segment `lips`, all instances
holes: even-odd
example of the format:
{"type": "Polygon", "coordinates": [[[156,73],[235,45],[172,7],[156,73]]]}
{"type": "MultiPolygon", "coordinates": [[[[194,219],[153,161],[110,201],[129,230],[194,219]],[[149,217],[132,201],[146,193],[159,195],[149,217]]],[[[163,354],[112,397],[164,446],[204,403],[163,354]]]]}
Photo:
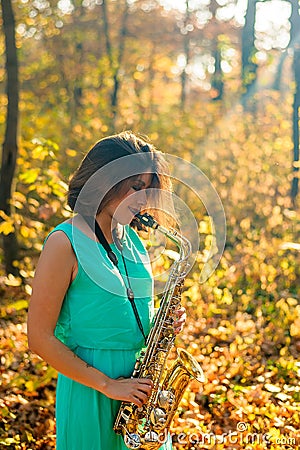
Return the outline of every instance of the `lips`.
{"type": "Polygon", "coordinates": [[[139,213],[141,211],[139,209],[135,209],[131,207],[128,207],[129,209],[132,213],[133,214],[135,215],[139,213]]]}

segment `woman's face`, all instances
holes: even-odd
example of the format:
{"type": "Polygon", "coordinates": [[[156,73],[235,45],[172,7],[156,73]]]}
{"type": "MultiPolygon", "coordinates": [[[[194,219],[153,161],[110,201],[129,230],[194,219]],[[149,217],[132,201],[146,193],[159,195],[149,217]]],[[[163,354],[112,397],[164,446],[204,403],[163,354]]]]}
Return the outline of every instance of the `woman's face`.
{"type": "Polygon", "coordinates": [[[123,225],[130,224],[136,214],[146,207],[147,203],[147,193],[146,189],[150,187],[152,181],[153,173],[143,173],[135,179],[131,181],[129,189],[125,195],[121,199],[117,198],[112,200],[105,209],[106,213],[110,215],[113,221],[117,222],[123,225]]]}

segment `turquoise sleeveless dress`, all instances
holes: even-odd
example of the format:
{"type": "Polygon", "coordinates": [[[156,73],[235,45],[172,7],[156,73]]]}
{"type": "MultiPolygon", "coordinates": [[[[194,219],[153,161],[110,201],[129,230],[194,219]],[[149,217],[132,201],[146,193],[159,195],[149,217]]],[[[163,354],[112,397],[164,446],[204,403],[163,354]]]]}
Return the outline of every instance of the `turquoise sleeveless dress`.
{"type": "MultiPolygon", "coordinates": [[[[64,232],[72,245],[78,264],[78,271],[65,296],[54,334],[79,357],[111,378],[130,377],[132,373],[137,354],[145,343],[126,293],[127,280],[121,255],[114,243],[110,245],[118,257],[119,271],[110,261],[102,245],[88,237],[78,228],[69,223],[64,222],[56,227],[49,235],[59,230],[64,232]]],[[[112,400],[101,393],[77,382],[61,374],[58,374],[56,397],[56,425],[57,431],[56,440],[57,450],[127,450],[122,437],[113,431],[113,425],[121,401],[112,400]]],[[[148,254],[137,234],[130,226],[124,226],[123,251],[132,289],[135,295],[135,301],[145,334],[148,334],[153,316],[153,282],[148,254]]],[[[167,441],[160,450],[171,450],[172,446],[169,437],[167,441]]]]}

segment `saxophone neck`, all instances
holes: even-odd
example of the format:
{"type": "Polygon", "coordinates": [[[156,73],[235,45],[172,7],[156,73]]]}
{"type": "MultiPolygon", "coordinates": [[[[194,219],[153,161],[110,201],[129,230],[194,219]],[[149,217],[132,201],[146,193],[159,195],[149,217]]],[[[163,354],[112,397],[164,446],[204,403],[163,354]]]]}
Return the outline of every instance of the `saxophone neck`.
{"type": "Polygon", "coordinates": [[[170,230],[160,225],[150,214],[146,213],[144,214],[136,214],[135,217],[139,223],[147,227],[149,227],[159,231],[176,244],[180,251],[184,256],[188,256],[191,252],[191,245],[188,239],[181,235],[175,230],[170,230]]]}

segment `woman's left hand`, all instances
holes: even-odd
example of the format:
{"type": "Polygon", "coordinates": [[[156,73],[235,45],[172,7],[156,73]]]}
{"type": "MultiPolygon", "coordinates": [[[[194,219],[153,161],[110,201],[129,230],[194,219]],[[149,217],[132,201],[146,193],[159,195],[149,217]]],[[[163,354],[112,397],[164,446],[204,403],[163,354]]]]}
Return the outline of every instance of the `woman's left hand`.
{"type": "Polygon", "coordinates": [[[179,334],[182,331],[186,321],[186,311],[184,307],[182,305],[180,308],[176,310],[174,314],[175,316],[174,322],[173,325],[175,334],[179,334]]]}

